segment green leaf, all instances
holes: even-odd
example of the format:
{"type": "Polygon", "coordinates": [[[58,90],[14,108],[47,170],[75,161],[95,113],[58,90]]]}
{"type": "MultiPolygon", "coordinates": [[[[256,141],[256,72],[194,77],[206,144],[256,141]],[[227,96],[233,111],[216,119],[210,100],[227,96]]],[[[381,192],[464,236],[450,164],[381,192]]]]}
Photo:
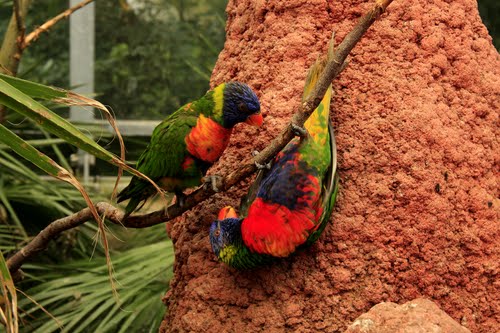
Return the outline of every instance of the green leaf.
{"type": "Polygon", "coordinates": [[[47,173],[57,178],[65,177],[66,170],[61,167],[55,162],[47,156],[39,151],[31,145],[18,136],[1,124],[0,125],[0,140],[18,154],[38,167],[47,173]]]}
{"type": "Polygon", "coordinates": [[[122,137],[111,114],[104,105],[97,101],[75,93],[58,88],[55,88],[16,78],[0,74],[0,103],[25,116],[36,122],[40,127],[73,145],[109,163],[119,167],[119,173],[115,188],[116,189],[121,173],[122,169],[149,181],[156,189],[159,193],[163,193],[151,179],[128,165],[124,161],[124,146],[122,137]],[[85,105],[93,107],[103,111],[108,121],[115,131],[120,142],[121,154],[121,158],[108,151],[82,132],[77,127],[32,98],[40,98],[49,100],[67,105],[85,105]]]}
{"type": "MultiPolygon", "coordinates": [[[[172,274],[172,268],[174,261],[174,251],[172,243],[166,240],[158,241],[154,243],[129,249],[114,255],[114,264],[120,298],[118,303],[113,298],[107,284],[107,270],[104,258],[85,259],[70,263],[56,266],[24,265],[24,271],[33,273],[44,282],[26,291],[29,295],[56,317],[64,327],[63,332],[137,332],[150,331],[151,326],[157,331],[165,310],[161,298],[168,286],[168,282],[172,274]]],[[[42,314],[40,308],[27,299],[21,299],[19,305],[23,310],[23,317],[30,324],[20,331],[47,333],[59,331],[58,324],[42,314]]],[[[162,225],[150,231],[165,236],[162,225]]]]}
{"type": "MultiPolygon", "coordinates": [[[[46,138],[48,139],[43,139],[25,140],[25,141],[35,147],[51,146],[52,145],[64,143],[66,142],[62,139],[52,138],[46,138]]],[[[8,146],[4,144],[0,144],[0,150],[8,148],[8,146]]]]}
{"type": "Polygon", "coordinates": [[[29,238],[28,237],[23,225],[12,206],[7,198],[7,197],[3,191],[0,191],[0,203],[2,203],[5,208],[16,225],[21,232],[25,239],[29,238]]]}
{"type": "Polygon", "coordinates": [[[40,98],[46,100],[51,100],[59,98],[68,98],[68,92],[64,90],[44,85],[30,81],[25,80],[15,77],[3,74],[0,73],[0,79],[3,80],[15,88],[28,94],[33,98],[40,98]]]}
{"type": "MultiPolygon", "coordinates": [[[[33,120],[44,129],[69,143],[94,155],[99,158],[121,167],[125,165],[117,156],[103,148],[72,124],[47,108],[0,77],[0,103],[33,120]]],[[[50,91],[57,95],[54,90],[47,89],[46,91],[41,91],[40,85],[19,79],[12,80],[11,78],[10,82],[16,82],[17,87],[23,87],[23,91],[26,91],[35,96],[50,96],[45,92],[50,91]]],[[[59,95],[58,99],[63,99],[59,95]]]]}
{"type": "Polygon", "coordinates": [[[111,261],[108,250],[108,244],[105,233],[104,224],[88,194],[78,180],[73,175],[50,158],[37,150],[32,146],[28,144],[22,139],[2,125],[0,123],[0,139],[18,154],[49,174],[74,186],[81,194],[91,211],[94,218],[98,223],[101,233],[103,245],[108,263],[108,268],[110,280],[112,288],[114,287],[114,283],[112,279],[112,272],[111,261]]]}

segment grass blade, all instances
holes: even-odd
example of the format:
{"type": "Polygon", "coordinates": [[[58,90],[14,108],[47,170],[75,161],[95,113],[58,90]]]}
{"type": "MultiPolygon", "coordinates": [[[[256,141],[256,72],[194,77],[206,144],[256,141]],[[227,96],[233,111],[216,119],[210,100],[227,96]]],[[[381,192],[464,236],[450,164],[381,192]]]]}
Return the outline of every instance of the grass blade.
{"type": "Polygon", "coordinates": [[[2,308],[4,309],[0,308],[0,314],[5,324],[8,333],[17,333],[18,331],[17,296],[16,289],[5,260],[3,253],[0,252],[0,281],[4,304],[6,305],[2,308]]]}

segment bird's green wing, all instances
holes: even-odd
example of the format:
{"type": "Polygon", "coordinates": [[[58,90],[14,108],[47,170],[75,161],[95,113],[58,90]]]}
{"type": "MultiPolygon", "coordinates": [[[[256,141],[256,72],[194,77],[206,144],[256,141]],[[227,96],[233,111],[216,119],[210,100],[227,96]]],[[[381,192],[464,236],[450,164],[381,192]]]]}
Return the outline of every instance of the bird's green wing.
{"type": "Polygon", "coordinates": [[[181,175],[182,171],[182,164],[188,153],[184,139],[196,124],[197,118],[195,115],[189,115],[177,113],[166,119],[156,127],[152,135],[150,143],[146,149],[141,155],[137,163],[137,169],[148,176],[152,179],[158,179],[162,177],[177,177],[181,175]]]}
{"type": "Polygon", "coordinates": [[[322,214],[319,220],[320,225],[308,238],[305,244],[307,246],[315,242],[323,232],[329,220],[336,201],[339,185],[339,176],[337,170],[337,149],[334,130],[330,122],[329,125],[330,147],[331,162],[324,180],[324,186],[322,194],[323,210],[322,214]]]}
{"type": "MultiPolygon", "coordinates": [[[[141,155],[137,163],[136,168],[157,183],[162,177],[179,177],[183,174],[182,164],[188,153],[184,139],[196,124],[197,119],[196,114],[187,114],[181,109],[167,118],[158,125],[153,132],[150,143],[146,149],[141,155]]],[[[154,188],[148,181],[133,175],[130,184],[119,193],[117,203],[130,198],[131,199],[125,210],[127,216],[138,207],[140,203],[157,192],[154,188]]]]}

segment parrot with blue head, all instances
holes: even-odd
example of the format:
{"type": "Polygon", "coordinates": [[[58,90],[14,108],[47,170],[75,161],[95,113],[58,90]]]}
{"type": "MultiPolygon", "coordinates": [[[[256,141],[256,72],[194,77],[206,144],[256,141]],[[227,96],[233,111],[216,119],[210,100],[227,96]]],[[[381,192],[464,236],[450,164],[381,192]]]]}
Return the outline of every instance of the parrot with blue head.
{"type": "MultiPolygon", "coordinates": [[[[328,223],[337,196],[339,181],[337,173],[337,156],[335,139],[329,116],[332,89],[331,84],[319,105],[304,124],[304,133],[294,139],[278,153],[272,162],[271,170],[260,170],[247,196],[242,199],[242,217],[238,217],[234,209],[228,206],[221,209],[217,220],[212,223],[210,230],[210,240],[213,251],[219,260],[237,269],[246,269],[270,262],[276,258],[288,257],[300,247],[309,245],[318,239],[328,223]]],[[[325,65],[325,60],[318,60],[310,69],[303,93],[303,100],[309,95],[325,65]]]]}
{"type": "MultiPolygon", "coordinates": [[[[258,98],[252,89],[246,84],[238,82],[227,82],[219,85],[199,99],[185,105],[164,119],[154,130],[147,148],[140,156],[135,168],[150,178],[161,188],[166,191],[175,193],[179,202],[182,203],[183,196],[183,190],[200,185],[209,167],[218,160],[227,146],[234,126],[243,122],[253,126],[261,126],[263,119],[258,98]]],[[[157,192],[153,185],[146,180],[133,176],[128,186],[123,189],[118,195],[118,202],[130,199],[125,209],[125,217],[142,207],[142,203],[157,192]]]]}

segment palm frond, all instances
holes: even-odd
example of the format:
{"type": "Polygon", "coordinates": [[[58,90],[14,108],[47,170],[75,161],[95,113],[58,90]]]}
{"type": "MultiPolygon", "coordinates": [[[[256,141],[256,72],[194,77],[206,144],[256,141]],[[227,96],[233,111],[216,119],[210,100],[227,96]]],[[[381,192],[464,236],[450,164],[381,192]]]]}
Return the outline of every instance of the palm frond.
{"type": "MultiPolygon", "coordinates": [[[[165,309],[161,301],[162,294],[168,289],[168,282],[171,276],[174,259],[173,247],[171,241],[161,240],[151,244],[135,248],[130,248],[113,256],[115,270],[120,300],[116,302],[109,287],[106,263],[103,257],[95,258],[90,261],[86,259],[56,266],[25,265],[24,270],[42,282],[25,292],[62,322],[64,332],[134,332],[157,331],[165,309]]],[[[38,306],[23,298],[18,304],[23,311],[22,320],[30,324],[20,331],[47,333],[59,331],[57,323],[45,315],[38,306]]],[[[152,228],[157,234],[156,238],[165,238],[165,232],[159,228],[152,228]]]]}

